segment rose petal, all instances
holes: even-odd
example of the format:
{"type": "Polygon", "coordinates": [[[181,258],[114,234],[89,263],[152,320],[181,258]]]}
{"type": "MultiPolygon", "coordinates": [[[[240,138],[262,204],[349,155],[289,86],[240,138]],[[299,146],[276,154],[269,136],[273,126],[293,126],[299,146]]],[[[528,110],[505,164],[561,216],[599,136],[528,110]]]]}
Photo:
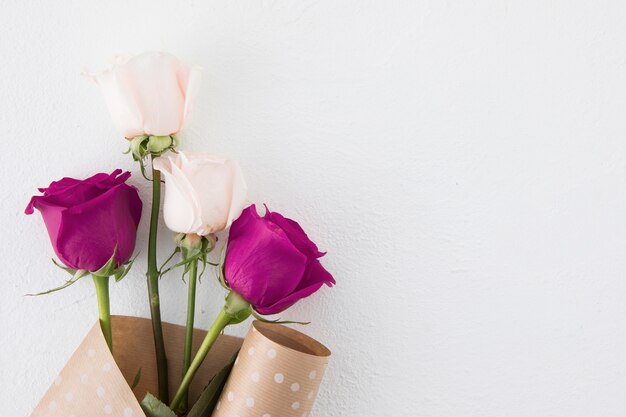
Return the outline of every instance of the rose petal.
{"type": "MultiPolygon", "coordinates": [[[[81,181],[73,178],[65,177],[60,180],[54,181],[46,188],[37,188],[41,193],[45,193],[46,195],[50,195],[60,191],[62,191],[81,182],[81,181]]],[[[107,175],[105,174],[96,174],[99,175],[107,175]]]]}
{"type": "MultiPolygon", "coordinates": [[[[61,225],[63,213],[67,208],[49,204],[45,201],[45,197],[41,197],[37,200],[38,197],[33,197],[30,204],[33,204],[33,200],[35,200],[36,207],[41,213],[51,242],[57,242],[59,232],[61,225]]],[[[61,262],[68,267],[75,269],[79,269],[71,260],[58,250],[57,245],[53,243],[53,250],[61,262]]]]}
{"type": "Polygon", "coordinates": [[[166,183],[164,202],[164,221],[169,229],[178,233],[190,233],[201,224],[200,213],[195,193],[179,168],[176,164],[176,158],[168,156],[164,157],[155,158],[153,162],[153,167],[162,173],[166,183]]]}
{"type": "Polygon", "coordinates": [[[98,74],[87,75],[100,86],[114,123],[119,131],[129,138],[144,134],[165,136],[176,133],[182,128],[190,107],[190,103],[197,89],[199,77],[198,67],[190,68],[172,55],[160,52],[148,52],[134,57],[117,60],[113,67],[98,74]]]}
{"type": "Polygon", "coordinates": [[[244,209],[240,215],[232,225],[229,232],[229,242],[239,237],[244,235],[249,226],[249,223],[260,219],[254,203],[248,207],[244,209]]]}
{"type": "Polygon", "coordinates": [[[293,293],[286,297],[271,305],[257,307],[256,310],[261,314],[268,315],[280,313],[290,307],[298,301],[309,296],[319,290],[323,284],[330,286],[334,285],[335,281],[329,272],[324,269],[319,260],[313,258],[308,266],[304,276],[298,287],[293,293]]]}
{"type": "Polygon", "coordinates": [[[61,207],[69,207],[77,202],[81,202],[96,197],[117,184],[123,183],[131,176],[129,171],[122,173],[122,169],[116,169],[110,174],[102,173],[96,174],[84,180],[80,180],[67,177],[54,181],[46,188],[37,189],[45,195],[32,197],[25,211],[26,214],[32,214],[34,208],[38,208],[37,203],[43,201],[48,205],[53,205],[61,207]]]}
{"type": "Polygon", "coordinates": [[[181,130],[192,116],[193,103],[195,102],[198,94],[202,75],[201,67],[197,66],[192,66],[189,70],[187,74],[183,73],[179,75],[179,81],[181,85],[181,90],[184,91],[185,99],[183,124],[181,126],[181,130]]]}
{"type": "Polygon", "coordinates": [[[266,220],[260,218],[253,205],[244,210],[241,216],[233,223],[227,249],[224,272],[226,279],[231,288],[255,306],[275,303],[287,295],[296,288],[304,272],[306,257],[299,252],[291,243],[282,230],[266,220]]]}
{"type": "Polygon", "coordinates": [[[211,156],[193,154],[194,157],[186,161],[181,169],[194,191],[201,211],[201,228],[195,232],[201,236],[220,231],[226,228],[233,189],[233,173],[226,160],[215,158],[211,156]]]}
{"type": "Polygon", "coordinates": [[[76,179],[68,177],[65,177],[57,181],[53,181],[47,188],[38,188],[38,190],[48,196],[67,191],[75,186],[78,186],[82,184],[86,184],[95,185],[103,183],[110,183],[111,185],[115,185],[115,183],[124,183],[131,173],[127,172],[117,178],[121,179],[117,182],[116,178],[122,171],[121,169],[117,169],[110,174],[102,173],[95,174],[93,176],[83,180],[76,179]]]}
{"type": "Polygon", "coordinates": [[[133,90],[134,84],[134,75],[126,65],[128,61],[116,66],[99,74],[95,74],[90,76],[100,87],[111,116],[113,122],[116,127],[125,137],[130,138],[146,133],[143,128],[143,123],[142,110],[133,90]]]}
{"type": "Polygon", "coordinates": [[[246,203],[247,187],[242,171],[239,165],[236,161],[228,161],[229,164],[232,164],[234,175],[232,187],[232,195],[226,227],[229,227],[235,219],[239,217],[246,203]]]}
{"type": "Polygon", "coordinates": [[[164,136],[178,132],[182,127],[184,119],[185,97],[185,85],[181,85],[179,77],[180,72],[189,72],[188,68],[182,68],[180,63],[173,55],[158,53],[144,54],[140,55],[131,60],[129,70],[133,75],[133,87],[135,99],[143,117],[143,133],[164,136]]]}
{"type": "Polygon", "coordinates": [[[165,181],[165,196],[164,211],[167,225],[171,229],[180,233],[193,233],[203,236],[224,230],[229,226],[233,215],[239,215],[244,203],[246,189],[242,174],[236,162],[204,153],[196,153],[179,152],[174,155],[155,159],[154,167],[164,173],[165,181]],[[178,197],[170,197],[170,188],[178,197]],[[180,205],[185,205],[186,210],[176,209],[180,205]]]}
{"type": "Polygon", "coordinates": [[[135,246],[136,230],[140,216],[142,203],[135,189],[125,184],[119,184],[100,196],[84,203],[62,211],[62,218],[54,246],[57,248],[57,253],[76,269],[97,270],[107,262],[116,247],[116,267],[130,259],[135,246]]]}
{"type": "Polygon", "coordinates": [[[307,235],[298,223],[275,212],[270,212],[268,209],[264,217],[276,224],[282,229],[283,229],[293,244],[304,254],[309,257],[319,258],[325,254],[325,253],[319,251],[316,245],[309,239],[307,235]]]}

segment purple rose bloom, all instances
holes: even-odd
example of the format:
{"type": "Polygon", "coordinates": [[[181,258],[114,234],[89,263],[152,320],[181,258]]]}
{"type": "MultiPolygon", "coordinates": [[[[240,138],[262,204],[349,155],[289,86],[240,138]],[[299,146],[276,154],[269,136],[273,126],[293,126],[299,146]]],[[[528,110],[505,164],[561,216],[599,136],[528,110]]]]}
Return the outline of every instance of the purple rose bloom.
{"type": "Polygon", "coordinates": [[[67,267],[78,270],[96,271],[106,264],[116,250],[116,268],[130,259],[135,246],[137,228],[141,216],[142,204],[136,188],[125,183],[131,174],[118,169],[109,174],[100,173],[84,180],[65,178],[51,183],[48,188],[41,188],[42,196],[33,196],[25,211],[26,214],[32,214],[35,208],[41,212],[54,250],[59,258],[67,267]]]}
{"type": "Polygon", "coordinates": [[[315,292],[324,284],[331,286],[336,283],[329,272],[325,270],[318,259],[324,255],[308,237],[297,222],[267,210],[263,217],[259,216],[254,205],[244,209],[241,215],[231,226],[224,266],[224,277],[231,289],[240,295],[261,314],[276,314],[288,308],[299,300],[308,296],[315,292]]]}

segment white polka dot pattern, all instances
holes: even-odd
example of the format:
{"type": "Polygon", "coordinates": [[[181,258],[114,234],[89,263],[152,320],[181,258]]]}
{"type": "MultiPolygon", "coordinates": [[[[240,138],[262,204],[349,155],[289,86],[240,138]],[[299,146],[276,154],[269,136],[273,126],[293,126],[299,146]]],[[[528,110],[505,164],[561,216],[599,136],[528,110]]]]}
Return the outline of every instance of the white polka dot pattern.
{"type": "Polygon", "coordinates": [[[88,334],[49,389],[31,415],[31,417],[73,417],[82,416],[143,417],[144,415],[131,390],[109,351],[98,324],[96,324],[88,334]]]}
{"type": "MultiPolygon", "coordinates": [[[[326,366],[330,355],[306,353],[284,346],[266,337],[262,323],[259,327],[255,321],[247,336],[236,360],[236,365],[233,369],[212,417],[304,417],[309,416],[326,366]]],[[[312,340],[303,342],[307,337],[290,329],[279,341],[286,340],[284,336],[296,337],[294,344],[300,346],[304,343],[318,343],[312,340]]],[[[272,325],[272,332],[283,327],[279,325],[272,325]]]]}

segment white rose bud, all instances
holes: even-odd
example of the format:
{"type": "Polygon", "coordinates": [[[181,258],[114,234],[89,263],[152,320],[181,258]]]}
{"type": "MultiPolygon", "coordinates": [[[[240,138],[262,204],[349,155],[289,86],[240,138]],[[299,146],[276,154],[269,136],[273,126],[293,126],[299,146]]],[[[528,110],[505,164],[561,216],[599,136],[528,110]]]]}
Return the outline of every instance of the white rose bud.
{"type": "Polygon", "coordinates": [[[240,215],[244,207],[247,188],[239,165],[234,161],[203,153],[180,152],[155,158],[153,164],[154,168],[162,173],[165,181],[164,214],[164,219],[168,228],[175,232],[187,234],[191,233],[204,236],[224,230],[240,215]]]}
{"type": "Polygon", "coordinates": [[[160,52],[148,52],[133,57],[123,56],[116,57],[114,65],[102,72],[93,74],[83,74],[100,86],[115,126],[124,136],[130,139],[140,135],[167,136],[174,134],[181,130],[190,112],[190,105],[197,91],[201,72],[199,67],[187,65],[172,55],[160,52]]]}

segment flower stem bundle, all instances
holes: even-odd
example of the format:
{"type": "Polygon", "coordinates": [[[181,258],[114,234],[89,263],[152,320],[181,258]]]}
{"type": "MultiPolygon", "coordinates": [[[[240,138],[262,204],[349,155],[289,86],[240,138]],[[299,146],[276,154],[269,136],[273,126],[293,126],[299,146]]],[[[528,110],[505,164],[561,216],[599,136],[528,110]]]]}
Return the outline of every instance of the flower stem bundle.
{"type": "MultiPolygon", "coordinates": [[[[151,417],[183,415],[210,415],[210,409],[195,411],[189,401],[189,388],[203,362],[226,327],[243,322],[252,316],[267,323],[276,323],[262,316],[278,314],[327,285],[332,286],[336,282],[319,260],[323,255],[297,222],[267,209],[261,217],[253,204],[246,207],[247,184],[237,161],[212,154],[179,150],[179,131],[184,127],[199,80],[199,68],[188,66],[169,54],[153,52],[129,58],[120,58],[112,68],[88,77],[100,85],[114,123],[129,142],[128,152],[139,165],[139,171],[151,184],[151,201],[148,238],[146,279],[158,384],[158,398],[148,393],[144,410],[151,417]],[[182,267],[182,278],[187,280],[187,309],[180,384],[170,402],[169,389],[168,360],[164,339],[159,281],[166,273],[182,267]],[[226,293],[224,304],[194,356],[192,350],[196,305],[207,305],[207,300],[196,300],[198,283],[208,264],[217,268],[215,274],[226,293]],[[176,234],[173,254],[159,267],[157,251],[162,195],[164,224],[176,234]],[[228,231],[227,241],[222,244],[219,264],[210,262],[208,256],[218,243],[218,235],[228,231]],[[183,259],[168,266],[177,253],[183,259]]],[[[72,276],[63,285],[36,295],[51,293],[66,288],[85,276],[91,275],[95,286],[100,326],[108,347],[112,352],[113,346],[109,285],[111,276],[118,282],[127,275],[132,265],[142,205],[137,188],[126,183],[131,174],[118,169],[109,174],[99,173],[85,179],[63,178],[40,190],[42,194],[32,198],[25,212],[31,215],[36,208],[42,215],[54,250],[59,260],[54,263],[72,276]]],[[[229,367],[220,377],[224,383],[229,367]]]]}

